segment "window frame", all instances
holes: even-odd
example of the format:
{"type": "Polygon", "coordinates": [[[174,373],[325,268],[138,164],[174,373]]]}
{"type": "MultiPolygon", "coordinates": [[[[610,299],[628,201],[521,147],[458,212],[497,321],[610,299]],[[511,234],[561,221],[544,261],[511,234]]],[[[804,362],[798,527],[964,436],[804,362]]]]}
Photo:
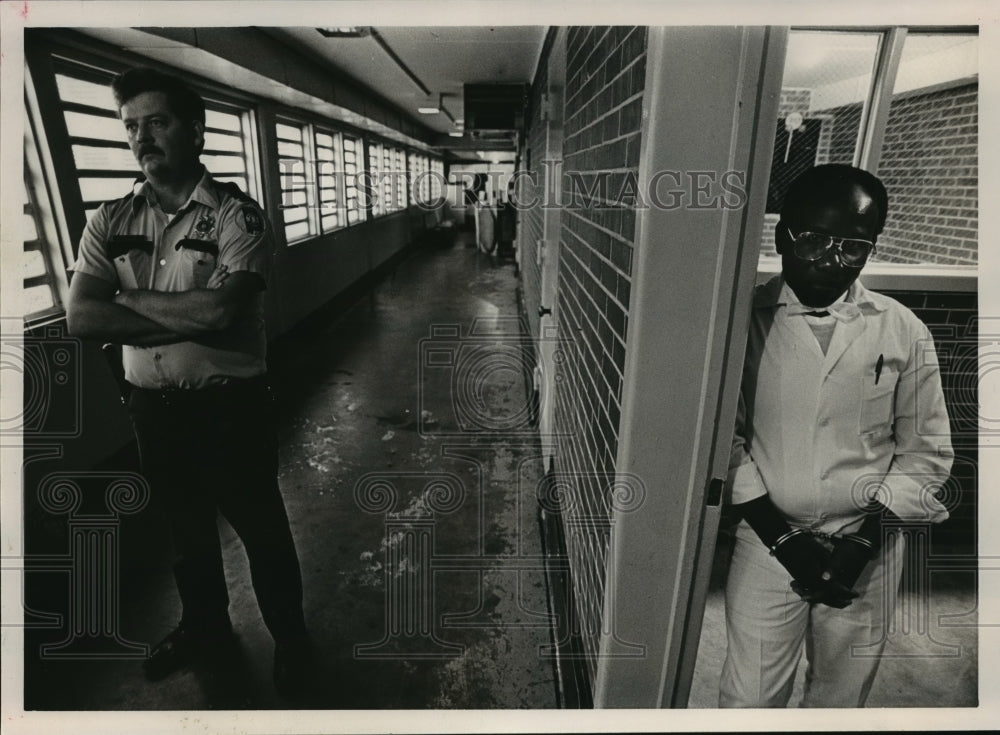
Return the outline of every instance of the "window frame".
{"type": "Polygon", "coordinates": [[[401,172],[394,178],[396,206],[398,210],[406,210],[410,205],[409,189],[410,173],[407,164],[406,148],[398,147],[393,149],[393,161],[397,172],[401,172]]]}
{"type": "MultiPolygon", "coordinates": [[[[224,113],[239,118],[241,128],[239,133],[206,126],[206,131],[236,138],[243,144],[240,152],[206,148],[201,155],[216,155],[239,156],[243,161],[246,193],[257,201],[261,201],[263,194],[263,182],[260,175],[259,150],[255,109],[251,102],[219,94],[214,88],[207,86],[171,67],[171,73],[183,79],[201,94],[206,104],[206,111],[224,113]]],[[[100,85],[107,86],[115,74],[128,67],[130,63],[110,58],[94,60],[82,54],[78,55],[71,50],[53,49],[51,53],[51,71],[56,89],[56,101],[59,113],[75,112],[114,120],[118,118],[99,108],[65,100],[58,93],[58,76],[64,76],[100,85]]],[[[84,223],[88,217],[87,213],[107,199],[85,200],[78,184],[82,178],[138,178],[141,174],[137,166],[129,169],[99,169],[77,168],[75,158],[68,163],[76,173],[77,191],[83,209],[84,223]]],[[[67,151],[72,154],[74,145],[87,145],[128,151],[128,145],[124,132],[119,140],[110,140],[73,135],[63,122],[67,151]]],[[[213,172],[223,180],[241,175],[235,172],[213,172]]]]}
{"type": "MultiPolygon", "coordinates": [[[[52,299],[51,307],[22,314],[25,329],[29,330],[62,318],[69,290],[68,265],[72,255],[63,210],[55,204],[60,199],[51,161],[51,153],[46,143],[36,96],[29,70],[25,69],[24,107],[24,139],[23,172],[24,186],[28,199],[23,215],[32,216],[35,232],[32,249],[41,253],[45,269],[44,275],[26,279],[21,288],[28,288],[27,280],[37,280],[49,286],[52,299]]],[[[23,249],[28,250],[28,241],[24,241],[23,249]]]]}
{"type": "MultiPolygon", "coordinates": [[[[88,145],[129,151],[124,127],[120,138],[95,138],[70,133],[67,111],[120,122],[119,118],[103,107],[68,100],[59,89],[59,76],[107,87],[114,75],[138,64],[149,63],[149,59],[60,32],[34,31],[26,38],[23,95],[25,122],[24,183],[30,202],[24,212],[35,219],[36,239],[47,269],[45,278],[53,292],[53,306],[23,316],[27,330],[63,318],[69,290],[69,273],[77,257],[79,244],[90,216],[100,204],[126,192],[114,192],[99,201],[84,201],[84,182],[110,178],[135,180],[142,175],[137,164],[125,169],[78,168],[73,146],[88,145]]],[[[240,122],[240,156],[244,163],[246,192],[260,202],[263,194],[255,102],[251,97],[233,93],[172,66],[170,71],[199,91],[205,100],[207,110],[238,115],[240,122]]],[[[235,155],[237,151],[218,151],[224,155],[235,155]]]]}
{"type": "Polygon", "coordinates": [[[343,131],[341,137],[341,159],[345,182],[344,191],[345,227],[361,224],[368,220],[368,208],[362,204],[358,188],[357,179],[366,169],[365,152],[366,146],[365,137],[352,132],[343,131]],[[351,153],[354,158],[353,162],[347,162],[347,146],[349,141],[351,145],[351,153]],[[354,168],[353,174],[348,172],[348,165],[354,168]]]}
{"type": "MultiPolygon", "coordinates": [[[[788,32],[877,33],[879,37],[871,81],[863,103],[861,117],[852,165],[878,175],[896,78],[901,63],[904,45],[908,34],[920,35],[929,34],[981,35],[977,26],[860,26],[842,27],[820,26],[790,26],[788,32]]],[[[892,283],[898,286],[900,278],[909,275],[919,276],[925,287],[933,277],[931,271],[940,272],[942,281],[950,284],[948,290],[977,290],[978,264],[959,266],[952,265],[899,263],[881,263],[877,261],[867,265],[864,273],[866,283],[892,283]]],[[[772,274],[780,271],[780,259],[760,253],[757,270],[762,274],[772,274]]],[[[934,290],[943,290],[944,286],[937,286],[934,290]]]]}
{"type": "Polygon", "coordinates": [[[318,193],[318,184],[315,168],[317,157],[315,147],[315,131],[312,123],[290,114],[280,113],[275,116],[273,123],[273,132],[278,153],[276,160],[278,168],[279,194],[278,208],[282,215],[282,228],[286,246],[298,245],[318,237],[321,233],[316,204],[318,193]],[[282,180],[285,176],[280,165],[283,160],[301,160],[303,181],[302,190],[305,196],[305,202],[301,204],[285,204],[284,199],[285,192],[298,190],[294,189],[287,190],[282,180]],[[288,236],[288,224],[283,217],[286,211],[305,207],[305,218],[290,223],[294,226],[305,222],[307,230],[305,234],[292,238],[288,236]],[[302,158],[298,159],[282,156],[279,145],[284,142],[299,145],[302,149],[302,158]],[[279,126],[294,128],[298,131],[298,140],[283,138],[279,132],[279,126]]]}
{"type": "Polygon", "coordinates": [[[344,197],[343,147],[341,139],[343,132],[332,127],[327,127],[315,125],[313,135],[313,143],[316,154],[315,168],[317,196],[316,200],[319,222],[320,236],[325,235],[348,227],[344,197]],[[323,192],[330,189],[321,185],[320,177],[328,175],[320,171],[320,166],[328,163],[332,164],[333,170],[329,175],[333,177],[333,206],[336,223],[332,228],[327,229],[324,224],[324,220],[332,215],[324,212],[324,205],[323,192]],[[319,135],[325,135],[331,138],[332,161],[322,160],[318,154],[319,149],[328,147],[319,143],[319,135]]]}
{"type": "MultiPolygon", "coordinates": [[[[81,181],[91,169],[77,169],[72,145],[81,136],[71,136],[65,116],[67,106],[58,88],[57,75],[61,74],[106,86],[114,75],[128,68],[150,64],[149,58],[64,31],[49,29],[27,29],[25,40],[25,84],[28,112],[36,116],[36,128],[43,179],[51,209],[44,217],[57,231],[60,258],[53,257],[53,266],[57,272],[61,263],[63,272],[55,274],[56,282],[69,282],[68,271],[76,260],[78,247],[88,220],[88,211],[83,199],[81,181]]],[[[248,195],[263,203],[266,187],[262,176],[261,151],[258,130],[258,107],[261,101],[252,95],[228,88],[168,64],[170,73],[188,83],[204,97],[207,109],[239,114],[248,195]]],[[[100,178],[112,173],[134,180],[142,174],[136,165],[127,171],[117,169],[90,178],[100,178]]],[[[119,143],[104,142],[107,146],[128,150],[124,129],[119,143]]]]}
{"type": "Polygon", "coordinates": [[[364,147],[365,153],[365,170],[370,178],[367,182],[371,192],[368,208],[373,219],[387,214],[387,203],[384,198],[381,177],[383,173],[383,144],[380,140],[371,138],[364,147]]]}

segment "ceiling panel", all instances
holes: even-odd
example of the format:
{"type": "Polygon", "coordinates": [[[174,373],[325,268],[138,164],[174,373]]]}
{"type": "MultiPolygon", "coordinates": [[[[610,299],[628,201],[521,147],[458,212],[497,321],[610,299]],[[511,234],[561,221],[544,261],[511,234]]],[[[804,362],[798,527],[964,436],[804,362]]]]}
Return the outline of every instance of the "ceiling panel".
{"type": "MultiPolygon", "coordinates": [[[[362,37],[325,37],[314,27],[265,27],[258,29],[316,63],[347,76],[399,108],[403,115],[442,135],[444,145],[436,148],[444,154],[472,149],[514,151],[514,135],[501,139],[448,138],[445,134],[457,128],[445,113],[426,115],[417,112],[418,107],[440,101],[451,117],[460,120],[464,114],[463,85],[467,83],[531,83],[548,28],[544,26],[514,26],[382,27],[368,28],[362,37]],[[426,95],[419,86],[374,36],[374,33],[432,94],[426,95]]],[[[196,47],[199,34],[226,34],[226,29],[192,29],[191,40],[163,38],[137,29],[111,28],[103,29],[80,29],[87,34],[191,71],[234,81],[241,88],[319,112],[330,107],[329,103],[345,104],[335,99],[321,100],[294,88],[280,59],[268,60],[276,68],[274,80],[207,55],[196,47]]],[[[395,139],[406,138],[384,126],[398,127],[399,119],[360,120],[357,115],[341,109],[337,118],[395,139]]],[[[333,85],[336,94],[350,94],[350,90],[333,85]]]]}
{"type": "Polygon", "coordinates": [[[377,92],[423,124],[440,133],[450,132],[454,127],[447,114],[421,115],[416,108],[441,99],[445,109],[457,120],[463,117],[463,85],[467,83],[531,83],[547,30],[546,26],[503,26],[391,27],[379,26],[374,29],[397,56],[431,93],[427,95],[372,36],[357,38],[326,38],[314,28],[277,28],[268,30],[276,37],[314,57],[318,56],[357,81],[377,92]]]}

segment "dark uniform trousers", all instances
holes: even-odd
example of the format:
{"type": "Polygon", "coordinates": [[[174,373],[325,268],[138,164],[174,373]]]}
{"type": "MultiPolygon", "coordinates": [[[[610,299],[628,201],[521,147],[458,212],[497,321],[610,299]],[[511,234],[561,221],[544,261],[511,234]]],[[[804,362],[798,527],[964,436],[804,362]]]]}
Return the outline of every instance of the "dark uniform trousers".
{"type": "Polygon", "coordinates": [[[198,390],[160,390],[133,388],[129,398],[129,409],[138,441],[143,472],[168,513],[176,554],[174,572],[183,607],[182,624],[201,627],[228,623],[228,601],[216,515],[220,511],[241,538],[248,556],[253,586],[264,621],[276,641],[304,634],[301,573],[283,501],[277,482],[276,403],[264,377],[198,390]]]}

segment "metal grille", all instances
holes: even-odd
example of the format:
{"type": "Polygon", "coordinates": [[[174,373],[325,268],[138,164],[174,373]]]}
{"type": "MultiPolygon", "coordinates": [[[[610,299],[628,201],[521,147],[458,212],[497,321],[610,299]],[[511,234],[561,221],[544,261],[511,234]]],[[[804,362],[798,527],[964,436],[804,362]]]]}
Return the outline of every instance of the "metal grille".
{"type": "Polygon", "coordinates": [[[343,165],[345,177],[345,197],[347,224],[354,224],[365,219],[364,209],[358,195],[358,178],[361,168],[361,141],[357,138],[344,134],[343,139],[343,165]]]}
{"type": "Polygon", "coordinates": [[[341,204],[338,190],[337,171],[337,153],[340,149],[340,134],[316,131],[315,138],[318,197],[321,232],[326,233],[342,227],[341,204]]]}
{"type": "Polygon", "coordinates": [[[371,206],[371,212],[373,217],[385,214],[386,210],[386,201],[380,189],[380,182],[383,176],[382,161],[382,144],[375,142],[370,142],[368,148],[367,172],[371,178],[367,181],[371,206]]]}
{"type": "MultiPolygon", "coordinates": [[[[121,196],[131,188],[139,173],[109,87],[115,72],[85,67],[65,59],[57,59],[55,79],[67,128],[85,210],[89,220],[102,202],[121,196]]],[[[205,146],[200,159],[216,179],[234,183],[253,197],[259,196],[259,188],[251,176],[253,172],[249,130],[250,111],[206,97],[205,146]]]]}
{"type": "Polygon", "coordinates": [[[306,238],[315,233],[309,215],[309,196],[307,174],[306,142],[308,138],[308,132],[304,124],[289,120],[276,123],[275,128],[279,158],[279,164],[281,187],[281,205],[286,241],[289,243],[306,238]]]}

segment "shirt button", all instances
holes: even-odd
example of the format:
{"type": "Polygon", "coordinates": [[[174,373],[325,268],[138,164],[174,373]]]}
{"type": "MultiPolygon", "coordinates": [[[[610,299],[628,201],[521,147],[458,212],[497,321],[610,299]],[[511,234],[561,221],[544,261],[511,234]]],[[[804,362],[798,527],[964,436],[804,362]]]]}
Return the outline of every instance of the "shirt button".
{"type": "Polygon", "coordinates": [[[159,263],[161,266],[165,266],[166,264],[166,260],[164,259],[160,259],[159,263]]]}
{"type": "Polygon", "coordinates": [[[161,354],[157,353],[154,355],[154,359],[158,361],[161,360],[162,356],[161,354]]]}
{"type": "Polygon", "coordinates": [[[819,422],[819,426],[821,427],[825,427],[829,425],[830,421],[828,417],[823,417],[819,422]]]}

